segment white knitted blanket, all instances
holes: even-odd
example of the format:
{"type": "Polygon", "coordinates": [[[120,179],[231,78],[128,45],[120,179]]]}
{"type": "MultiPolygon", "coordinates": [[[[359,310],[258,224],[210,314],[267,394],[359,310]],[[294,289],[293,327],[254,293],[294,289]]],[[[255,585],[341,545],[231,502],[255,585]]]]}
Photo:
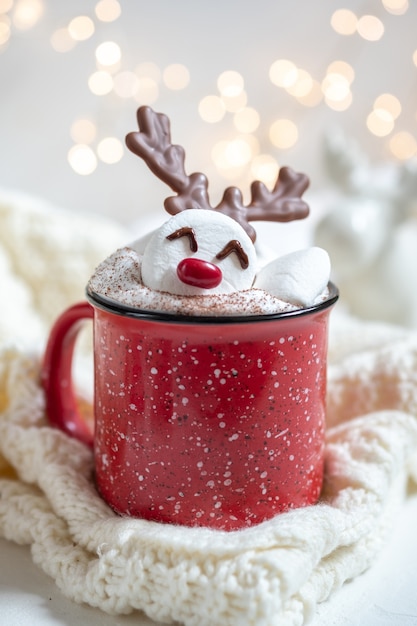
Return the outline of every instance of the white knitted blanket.
{"type": "Polygon", "coordinates": [[[142,609],[149,617],[164,623],[180,622],[188,626],[293,626],[307,623],[314,614],[316,604],[328,598],[345,582],[371,566],[389,533],[393,517],[399,512],[409,478],[417,482],[417,335],[405,330],[374,323],[361,323],[333,311],[330,337],[326,479],[320,504],[290,512],[250,529],[229,533],[204,529],[190,529],[118,517],[98,498],[91,480],[92,460],[89,449],[46,425],[43,394],[39,385],[39,361],[49,324],[61,309],[82,298],[84,285],[95,264],[124,241],[125,231],[98,218],[84,218],[40,204],[27,197],[0,194],[0,280],[2,304],[0,308],[0,536],[17,543],[30,545],[34,562],[53,578],[65,596],[116,615],[142,609]]]}

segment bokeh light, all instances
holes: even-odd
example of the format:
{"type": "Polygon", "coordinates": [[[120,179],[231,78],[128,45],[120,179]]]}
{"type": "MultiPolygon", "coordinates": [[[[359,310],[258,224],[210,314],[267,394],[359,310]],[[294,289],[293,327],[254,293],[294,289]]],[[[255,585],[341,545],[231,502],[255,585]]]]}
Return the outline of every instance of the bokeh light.
{"type": "Polygon", "coordinates": [[[268,186],[275,183],[279,170],[279,166],[276,160],[271,155],[265,154],[260,154],[255,156],[251,164],[250,170],[253,178],[261,181],[268,186]]]}
{"type": "Polygon", "coordinates": [[[225,71],[218,76],[217,82],[217,86],[220,93],[224,98],[228,99],[232,99],[237,97],[243,92],[244,88],[244,80],[242,76],[239,72],[229,70],[225,71]]]}
{"type": "Polygon", "coordinates": [[[358,19],[355,13],[351,10],[342,8],[337,10],[332,14],[330,22],[332,27],[338,34],[347,36],[355,34],[357,27],[358,19]]]}
{"type": "Polygon", "coordinates": [[[387,93],[383,93],[374,100],[372,112],[367,116],[366,124],[369,131],[376,136],[381,137],[389,135],[394,129],[395,121],[401,113],[401,104],[398,98],[391,94],[387,93]]]}
{"type": "Polygon", "coordinates": [[[331,110],[342,112],[348,109],[352,105],[353,99],[352,93],[353,92],[349,91],[344,98],[335,100],[331,99],[326,96],[325,99],[326,104],[331,110]]]}
{"type": "Polygon", "coordinates": [[[408,0],[382,0],[382,3],[385,9],[390,13],[394,15],[402,15],[407,12],[408,8],[409,8],[409,4],[408,0]]]}
{"type": "Polygon", "coordinates": [[[286,88],[286,91],[293,96],[297,98],[302,98],[307,96],[311,91],[313,87],[313,79],[309,72],[302,69],[298,69],[296,79],[290,86],[286,88]]]}
{"type": "Polygon", "coordinates": [[[289,60],[285,59],[278,59],[270,66],[269,73],[269,77],[272,83],[277,86],[285,88],[288,88],[295,84],[297,79],[298,74],[298,70],[295,64],[289,60]]]}
{"type": "Polygon", "coordinates": [[[68,52],[73,49],[77,42],[72,36],[71,38],[68,28],[60,28],[54,31],[50,39],[51,46],[56,52],[63,53],[68,52]]]}
{"type": "Polygon", "coordinates": [[[159,95],[159,85],[153,78],[144,76],[139,78],[139,88],[137,92],[134,97],[136,101],[142,105],[149,105],[154,103],[158,99],[159,95]]]}
{"type": "Polygon", "coordinates": [[[252,152],[249,143],[242,139],[235,139],[235,140],[228,142],[226,149],[226,157],[232,167],[239,167],[248,164],[252,156],[252,152]]]}
{"type": "Polygon", "coordinates": [[[354,80],[355,76],[355,72],[353,67],[348,63],[344,61],[340,60],[335,60],[327,66],[326,74],[337,74],[343,76],[347,81],[350,85],[354,80]]]}
{"type": "MultiPolygon", "coordinates": [[[[261,119],[259,111],[248,104],[249,98],[245,86],[245,76],[239,71],[227,69],[217,75],[218,94],[207,94],[198,102],[198,114],[203,121],[212,124],[226,120],[238,136],[215,144],[212,155],[217,168],[222,171],[240,170],[246,176],[249,168],[255,177],[267,183],[273,181],[278,171],[278,163],[272,155],[260,153],[259,142],[254,134],[259,130],[261,119]]],[[[93,94],[100,96],[114,94],[120,98],[132,98],[140,104],[153,104],[160,96],[161,84],[173,91],[184,90],[190,83],[190,69],[181,63],[171,63],[163,69],[154,61],[143,61],[131,71],[125,67],[119,40],[115,39],[95,43],[96,71],[92,71],[88,79],[88,87],[93,94]]],[[[359,67],[332,55],[329,60],[336,57],[327,67],[324,76],[316,77],[289,58],[278,58],[269,65],[269,79],[272,84],[282,89],[304,107],[314,107],[323,102],[334,111],[346,111],[353,103],[352,84],[359,67]]],[[[91,147],[98,133],[95,121],[81,116],[72,123],[70,134],[74,144],[67,157],[73,170],[84,175],[91,173],[97,166],[97,158],[106,163],[115,163],[123,157],[123,145],[114,137],[106,137],[99,142],[95,153],[91,147]]],[[[365,122],[369,132],[376,137],[390,137],[389,149],[396,158],[403,159],[416,154],[415,137],[405,131],[393,133],[402,109],[400,98],[388,93],[381,93],[375,99],[365,122]]],[[[76,44],[92,37],[97,30],[106,28],[97,22],[112,22],[119,18],[122,12],[120,0],[96,0],[92,17],[75,14],[66,27],[55,29],[50,38],[51,47],[58,52],[69,52],[76,44]]],[[[32,27],[44,13],[44,0],[0,0],[0,49],[9,42],[14,26],[23,30],[32,27]]],[[[364,41],[379,41],[384,34],[384,22],[375,15],[362,15],[348,8],[339,8],[331,13],[330,24],[334,32],[343,36],[359,35],[364,41]]],[[[281,150],[291,149],[299,139],[298,123],[289,119],[277,119],[269,126],[269,139],[273,146],[281,150]]],[[[409,8],[409,0],[381,0],[384,10],[394,15],[403,15],[409,8]]],[[[417,67],[417,48],[412,55],[413,62],[417,67]]]]}
{"type": "Polygon", "coordinates": [[[258,112],[254,108],[250,107],[244,107],[236,112],[233,119],[234,125],[236,129],[241,133],[252,133],[256,131],[259,126],[260,122],[260,117],[258,112]]]}
{"type": "Polygon", "coordinates": [[[223,100],[219,96],[215,95],[209,95],[200,100],[198,107],[199,114],[202,119],[203,120],[208,123],[216,123],[222,120],[224,116],[226,111],[225,106],[223,100]]]}
{"type": "Polygon", "coordinates": [[[181,90],[187,87],[190,81],[190,74],[188,69],[185,65],[181,64],[169,64],[164,70],[162,76],[163,81],[167,88],[174,90],[181,90]]]}
{"type": "Polygon", "coordinates": [[[88,84],[90,91],[96,95],[102,96],[107,94],[111,92],[113,88],[113,79],[110,73],[106,71],[101,70],[95,72],[91,74],[88,80],[88,84]]]}
{"type": "Polygon", "coordinates": [[[391,133],[394,128],[394,121],[393,117],[387,110],[380,108],[375,108],[368,116],[366,122],[367,127],[370,132],[376,136],[381,137],[385,136],[391,133]]]}
{"type": "Polygon", "coordinates": [[[357,31],[360,36],[364,39],[368,41],[377,41],[381,39],[384,33],[384,26],[381,20],[375,16],[371,15],[362,15],[359,19],[357,23],[357,31]]]}
{"type": "Polygon", "coordinates": [[[416,155],[417,149],[417,144],[416,140],[411,133],[406,131],[402,131],[397,133],[391,137],[389,143],[389,147],[392,153],[397,159],[402,160],[407,160],[411,158],[416,155]]]}
{"type": "Polygon", "coordinates": [[[100,21],[107,22],[111,22],[116,20],[121,14],[121,6],[117,0],[100,0],[95,7],[95,12],[97,17],[100,21]]]}
{"type": "Polygon", "coordinates": [[[71,126],[70,133],[71,137],[76,144],[89,144],[93,142],[96,136],[97,132],[97,128],[94,122],[87,118],[80,118],[75,120],[71,126]]]}
{"type": "Polygon", "coordinates": [[[225,140],[221,140],[214,145],[211,151],[211,156],[214,163],[219,170],[224,170],[230,168],[230,164],[226,157],[228,142],[225,140]]]}
{"type": "Polygon", "coordinates": [[[388,93],[384,93],[379,96],[375,99],[374,105],[374,109],[385,110],[391,115],[394,120],[398,118],[401,113],[402,108],[399,99],[393,95],[388,93]]]}
{"type": "Polygon", "coordinates": [[[228,96],[222,96],[222,100],[225,108],[229,113],[235,113],[243,108],[247,105],[248,98],[247,94],[245,90],[242,90],[238,95],[234,96],[226,97],[228,96]]]}
{"type": "Polygon", "coordinates": [[[6,13],[8,12],[12,9],[14,0],[0,0],[0,14],[6,13]]]}
{"type": "Polygon", "coordinates": [[[344,102],[349,95],[350,91],[350,84],[346,77],[339,73],[327,73],[322,82],[322,90],[325,97],[326,103],[331,103],[344,102]]]}
{"type": "Polygon", "coordinates": [[[39,20],[43,14],[44,10],[44,5],[42,0],[17,0],[14,6],[13,17],[13,23],[16,28],[20,30],[27,30],[33,27],[39,20]]]}
{"type": "Polygon", "coordinates": [[[322,88],[321,90],[321,85],[317,80],[313,79],[312,85],[310,91],[305,95],[301,96],[297,96],[297,101],[301,104],[308,107],[314,107],[318,105],[322,101],[323,97],[322,88]]]}
{"type": "Polygon", "coordinates": [[[120,61],[121,57],[121,50],[119,46],[116,42],[112,41],[107,41],[100,44],[96,49],[95,54],[97,62],[102,66],[114,66],[120,61]]]}
{"type": "Polygon", "coordinates": [[[131,71],[126,70],[116,74],[113,78],[113,87],[114,91],[119,97],[124,98],[129,98],[133,97],[138,93],[140,84],[140,80],[135,73],[131,71]]]}
{"type": "Polygon", "coordinates": [[[82,15],[84,16],[77,16],[71,20],[68,26],[68,32],[70,36],[76,41],[83,41],[88,39],[94,34],[95,28],[94,23],[90,17],[82,15]]]}
{"type": "Polygon", "coordinates": [[[5,45],[8,41],[11,35],[10,20],[7,16],[0,15],[0,47],[5,45]]]}
{"type": "Polygon", "coordinates": [[[298,129],[295,123],[288,119],[277,119],[271,126],[269,132],[269,137],[272,144],[281,149],[287,149],[293,147],[296,143],[298,139],[298,129]]]}
{"type": "Polygon", "coordinates": [[[90,175],[97,168],[97,159],[93,150],[88,145],[82,144],[76,144],[68,151],[68,161],[72,169],[78,174],[85,176],[90,175]]]}
{"type": "Polygon", "coordinates": [[[97,147],[97,153],[101,161],[107,164],[112,164],[116,163],[122,159],[124,150],[123,145],[119,139],[115,137],[107,137],[100,141],[97,147]]]}
{"type": "Polygon", "coordinates": [[[252,159],[257,155],[260,153],[260,148],[259,141],[255,134],[242,134],[238,136],[240,137],[240,139],[246,143],[249,147],[251,152],[251,159],[252,159]]]}
{"type": "Polygon", "coordinates": [[[253,147],[247,138],[238,137],[230,141],[222,140],[215,144],[212,150],[212,159],[216,166],[220,170],[229,170],[235,168],[239,168],[248,164],[253,156],[253,147]]]}

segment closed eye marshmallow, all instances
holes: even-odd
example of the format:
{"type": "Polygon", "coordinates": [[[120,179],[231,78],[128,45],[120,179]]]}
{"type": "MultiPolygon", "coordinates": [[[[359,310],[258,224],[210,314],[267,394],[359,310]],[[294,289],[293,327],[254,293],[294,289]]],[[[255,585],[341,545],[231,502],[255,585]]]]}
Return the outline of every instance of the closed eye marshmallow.
{"type": "Polygon", "coordinates": [[[172,241],[180,238],[185,236],[188,237],[190,245],[191,252],[195,252],[198,250],[198,246],[194,229],[190,227],[182,227],[166,237],[168,240],[172,241]]]}
{"type": "Polygon", "coordinates": [[[222,260],[232,253],[236,253],[238,257],[242,269],[247,269],[249,265],[249,261],[248,257],[241,244],[238,240],[231,240],[224,247],[216,256],[219,260],[222,260]]]}

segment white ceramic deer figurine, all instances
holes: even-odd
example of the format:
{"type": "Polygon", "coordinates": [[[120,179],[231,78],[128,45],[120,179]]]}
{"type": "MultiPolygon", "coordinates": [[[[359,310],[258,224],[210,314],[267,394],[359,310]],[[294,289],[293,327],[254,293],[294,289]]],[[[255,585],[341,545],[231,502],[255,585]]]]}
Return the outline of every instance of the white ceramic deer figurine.
{"type": "Polygon", "coordinates": [[[344,136],[334,132],[326,139],[325,154],[328,174],[338,188],[338,196],[316,228],[315,242],[326,248],[330,255],[334,279],[340,289],[342,300],[353,314],[368,319],[377,319],[417,328],[417,162],[384,165],[379,167],[369,165],[364,155],[357,145],[346,140],[344,136]]]}

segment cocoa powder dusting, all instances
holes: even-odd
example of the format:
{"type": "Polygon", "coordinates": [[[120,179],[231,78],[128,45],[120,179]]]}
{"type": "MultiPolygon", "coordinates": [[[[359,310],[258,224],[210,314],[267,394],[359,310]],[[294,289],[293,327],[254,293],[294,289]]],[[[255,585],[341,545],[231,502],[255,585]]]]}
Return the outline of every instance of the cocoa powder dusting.
{"type": "Polygon", "coordinates": [[[224,316],[247,315],[262,315],[294,310],[297,308],[258,288],[225,294],[182,296],[152,290],[143,285],[141,279],[141,258],[132,248],[126,247],[116,251],[98,266],[88,284],[88,290],[125,305],[144,310],[155,311],[194,316],[224,316]]]}

